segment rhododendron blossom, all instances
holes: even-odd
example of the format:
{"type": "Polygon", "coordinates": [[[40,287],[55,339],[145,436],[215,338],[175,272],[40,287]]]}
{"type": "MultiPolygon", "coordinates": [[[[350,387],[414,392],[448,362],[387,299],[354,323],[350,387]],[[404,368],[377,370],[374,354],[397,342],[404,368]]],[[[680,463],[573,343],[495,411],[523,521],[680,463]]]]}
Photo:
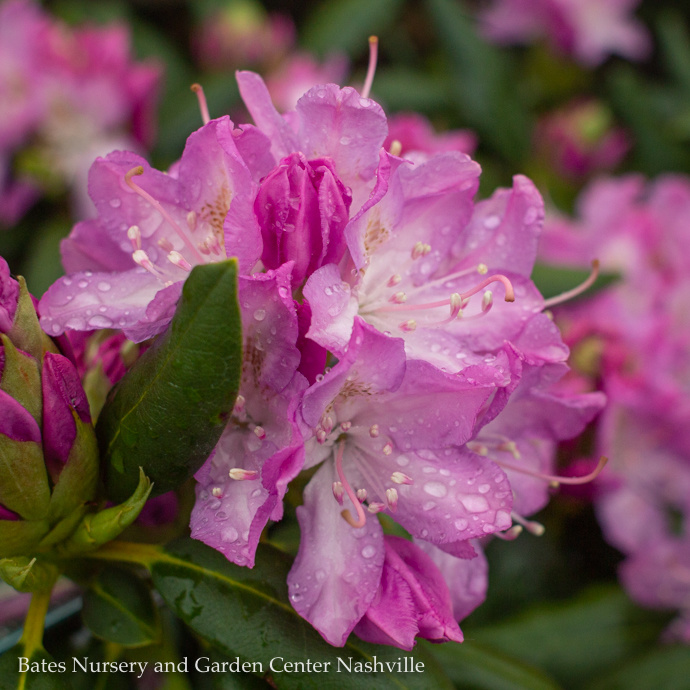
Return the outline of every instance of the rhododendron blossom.
{"type": "Polygon", "coordinates": [[[329,84],[314,86],[283,116],[276,109],[260,76],[239,71],[238,88],[255,124],[235,126],[227,117],[211,119],[200,87],[196,87],[204,125],[190,136],[180,160],[164,175],[133,153],[116,152],[96,161],[90,173],[90,189],[99,217],[78,224],[61,248],[68,275],[52,286],[40,302],[41,323],[48,333],[117,327],[133,340],[143,341],[166,330],[185,279],[193,266],[236,256],[240,271],[238,291],[243,330],[243,364],[239,394],[218,444],[197,474],[197,494],[190,525],[192,536],[215,548],[235,564],[253,567],[259,542],[271,522],[281,520],[287,488],[303,469],[311,474],[296,512],[301,534],[298,552],[287,580],[291,604],[330,644],[342,646],[353,631],[367,639],[411,649],[417,636],[437,641],[463,639],[457,623],[481,602],[486,592],[486,563],[477,540],[494,535],[516,537],[522,525],[539,532],[525,517],[545,505],[553,476],[555,442],[578,433],[602,406],[602,397],[557,388],[569,352],[544,308],[556,302],[544,299],[530,279],[543,217],[543,201],[532,183],[522,175],[484,201],[474,202],[481,168],[472,159],[446,145],[405,155],[400,142],[384,147],[389,130],[383,109],[369,97],[377,44],[371,40],[372,58],[363,91],[329,84]],[[387,534],[391,519],[412,541],[387,534]]]}

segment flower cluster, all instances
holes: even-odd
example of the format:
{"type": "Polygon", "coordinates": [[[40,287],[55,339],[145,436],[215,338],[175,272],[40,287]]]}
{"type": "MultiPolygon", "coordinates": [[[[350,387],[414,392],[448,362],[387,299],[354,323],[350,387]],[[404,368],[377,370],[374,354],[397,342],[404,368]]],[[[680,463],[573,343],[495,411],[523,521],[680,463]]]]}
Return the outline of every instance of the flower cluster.
{"type": "Polygon", "coordinates": [[[441,152],[418,150],[402,158],[400,141],[383,147],[389,132],[384,110],[363,91],[328,84],[312,87],[284,117],[274,108],[263,80],[251,72],[238,72],[239,90],[255,124],[235,126],[227,117],[210,120],[190,136],[181,159],[164,175],[134,153],[116,152],[97,160],[90,171],[90,190],[99,217],[79,223],[61,248],[68,275],[51,287],[39,304],[43,328],[54,337],[68,330],[119,328],[133,341],[144,341],[167,328],[186,277],[194,265],[237,257],[244,352],[239,393],[229,421],[211,456],[197,474],[197,497],[191,520],[192,536],[212,546],[237,565],[253,566],[258,542],[269,521],[281,520],[288,485],[305,469],[310,475],[298,513],[302,540],[288,580],[291,603],[332,645],[343,645],[352,631],[367,640],[411,648],[416,635],[438,641],[463,639],[457,623],[482,601],[486,588],[486,565],[479,540],[496,534],[513,538],[523,527],[538,533],[541,526],[524,518],[547,503],[557,440],[577,434],[603,405],[601,394],[572,394],[559,387],[569,352],[544,309],[547,305],[530,279],[543,218],[543,201],[531,181],[521,176],[486,200],[474,203],[481,168],[466,155],[440,145],[441,152]]]}
{"type": "Polygon", "coordinates": [[[84,171],[95,157],[114,149],[144,147],[151,143],[155,100],[160,71],[158,65],[133,63],[130,55],[129,32],[125,26],[71,28],[53,19],[31,0],[5,0],[0,8],[0,223],[10,225],[17,221],[37,198],[47,190],[74,188],[78,216],[88,215],[88,199],[78,191],[85,186],[84,171]]]}
{"type": "Polygon", "coordinates": [[[570,55],[586,66],[593,67],[604,61],[609,54],[614,53],[632,59],[642,59],[650,52],[650,38],[644,26],[630,15],[640,0],[495,0],[491,6],[483,12],[482,19],[486,36],[495,41],[503,43],[525,43],[544,38],[559,52],[570,55]]]}
{"type": "Polygon", "coordinates": [[[596,253],[605,269],[619,274],[619,281],[583,303],[563,307],[556,314],[567,342],[572,346],[577,371],[587,384],[603,387],[610,401],[597,426],[597,451],[610,454],[612,460],[602,490],[595,492],[595,504],[605,537],[626,555],[619,575],[632,596],[644,605],[681,610],[670,632],[674,636],[690,642],[690,541],[687,535],[690,517],[690,435],[686,426],[690,413],[690,357],[688,325],[690,287],[686,246],[690,236],[690,181],[685,177],[667,175],[650,184],[640,176],[632,175],[617,179],[603,179],[591,185],[579,199],[579,220],[551,219],[547,225],[542,252],[550,261],[577,266],[596,253]]]}

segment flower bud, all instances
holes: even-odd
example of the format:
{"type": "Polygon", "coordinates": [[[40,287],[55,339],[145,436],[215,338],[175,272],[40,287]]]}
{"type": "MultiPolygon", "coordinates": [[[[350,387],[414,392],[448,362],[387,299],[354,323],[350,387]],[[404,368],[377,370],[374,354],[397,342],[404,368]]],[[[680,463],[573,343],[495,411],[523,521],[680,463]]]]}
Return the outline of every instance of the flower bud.
{"type": "Polygon", "coordinates": [[[325,158],[307,161],[302,153],[293,153],[281,161],[262,181],[255,203],[255,210],[262,232],[263,246],[262,261],[267,268],[276,269],[287,261],[294,260],[293,285],[298,286],[316,269],[325,263],[337,263],[343,257],[346,247],[344,235],[344,229],[349,219],[349,211],[352,200],[351,192],[340,180],[330,159],[325,158]]]}
{"type": "Polygon", "coordinates": [[[96,491],[98,467],[97,445],[86,398],[76,370],[70,360],[57,353],[55,345],[40,329],[33,300],[21,278],[16,280],[10,276],[5,262],[0,259],[0,558],[19,557],[66,539],[83,518],[96,491]]]}

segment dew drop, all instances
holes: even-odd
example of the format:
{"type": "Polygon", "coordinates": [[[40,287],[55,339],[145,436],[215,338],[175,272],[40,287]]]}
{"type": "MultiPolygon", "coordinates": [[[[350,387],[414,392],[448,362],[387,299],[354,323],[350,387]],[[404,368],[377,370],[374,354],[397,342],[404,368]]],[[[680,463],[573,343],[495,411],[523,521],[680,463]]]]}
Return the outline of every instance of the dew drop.
{"type": "Polygon", "coordinates": [[[263,309],[257,309],[254,313],[254,319],[259,322],[263,321],[265,319],[266,315],[266,311],[263,309]]]}
{"type": "Polygon", "coordinates": [[[486,218],[484,222],[484,226],[488,229],[495,229],[500,224],[501,220],[498,215],[491,215],[486,218]]]}
{"type": "Polygon", "coordinates": [[[98,283],[97,287],[99,291],[106,292],[110,290],[112,286],[108,283],[103,281],[98,283]]]}
{"type": "Polygon", "coordinates": [[[362,549],[361,553],[362,557],[366,558],[370,558],[374,556],[376,552],[376,548],[372,545],[367,545],[362,549]]]}
{"type": "Polygon", "coordinates": [[[112,208],[119,208],[121,205],[121,200],[117,198],[112,198],[109,203],[112,208]]]}
{"type": "Polygon", "coordinates": [[[487,500],[482,496],[469,495],[467,496],[463,496],[460,500],[462,504],[469,513],[479,513],[488,510],[489,506],[487,500]]]}
{"type": "Polygon", "coordinates": [[[460,531],[464,531],[468,526],[468,521],[464,519],[457,519],[459,520],[455,520],[454,524],[456,528],[460,531]]]}
{"type": "Polygon", "coordinates": [[[222,530],[221,535],[224,541],[231,542],[235,542],[238,538],[239,534],[235,528],[231,526],[228,526],[222,530]]]}
{"type": "Polygon", "coordinates": [[[91,317],[88,322],[89,326],[96,328],[107,328],[112,327],[113,323],[111,319],[101,314],[98,314],[91,317]]]}
{"type": "Polygon", "coordinates": [[[490,485],[486,484],[481,484],[483,485],[478,486],[478,492],[482,494],[486,494],[490,489],[490,485]]]}
{"type": "Polygon", "coordinates": [[[447,492],[447,487],[441,482],[431,481],[424,484],[423,488],[424,492],[432,496],[439,498],[446,496],[447,492]]]}
{"type": "Polygon", "coordinates": [[[87,280],[80,280],[78,283],[78,287],[81,289],[83,289],[87,287],[89,283],[88,282],[87,280]]]}

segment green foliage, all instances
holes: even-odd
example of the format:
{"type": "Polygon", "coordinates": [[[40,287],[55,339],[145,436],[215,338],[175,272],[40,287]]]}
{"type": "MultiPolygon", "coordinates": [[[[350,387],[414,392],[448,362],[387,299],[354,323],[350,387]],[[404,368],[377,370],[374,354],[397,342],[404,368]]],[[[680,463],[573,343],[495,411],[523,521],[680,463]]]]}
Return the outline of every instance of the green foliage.
{"type": "Polygon", "coordinates": [[[105,472],[106,489],[112,500],[120,500],[132,493],[136,485],[140,466],[155,485],[155,494],[161,494],[175,488],[194,473],[207,458],[222,433],[227,415],[231,410],[238,390],[241,362],[241,327],[237,295],[237,268],[234,259],[195,267],[187,280],[174,318],[169,328],[139,360],[113,390],[98,420],[97,431],[105,472]]]}
{"type": "Polygon", "coordinates": [[[367,644],[351,637],[343,649],[332,648],[288,603],[286,579],[292,561],[286,555],[266,545],[258,550],[256,566],[251,570],[231,564],[223,555],[199,542],[186,539],[174,543],[151,559],[149,566],[155,587],[176,614],[207,641],[228,656],[261,663],[265,674],[272,658],[282,657],[287,661],[331,662],[331,673],[270,673],[274,687],[307,689],[404,688],[451,688],[450,682],[432,659],[415,652],[414,658],[426,663],[425,673],[378,672],[374,673],[335,673],[339,658],[366,663],[373,660],[395,662],[403,653],[398,649],[367,644]]]}
{"type": "Polygon", "coordinates": [[[160,621],[149,589],[143,581],[127,571],[117,568],[107,568],[90,585],[84,596],[83,619],[88,628],[99,638],[127,647],[136,647],[150,644],[160,639],[160,621]]]}

